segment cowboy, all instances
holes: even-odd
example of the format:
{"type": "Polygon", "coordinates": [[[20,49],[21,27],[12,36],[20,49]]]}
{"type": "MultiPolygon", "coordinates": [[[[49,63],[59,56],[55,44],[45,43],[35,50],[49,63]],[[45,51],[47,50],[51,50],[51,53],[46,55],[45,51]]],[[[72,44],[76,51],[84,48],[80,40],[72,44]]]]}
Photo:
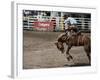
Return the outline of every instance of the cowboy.
{"type": "Polygon", "coordinates": [[[70,17],[68,16],[70,15],[64,15],[65,22],[64,20],[65,28],[65,32],[69,37],[71,34],[72,33],[73,34],[78,32],[78,29],[76,25],[77,25],[77,22],[74,18],[70,17]]]}

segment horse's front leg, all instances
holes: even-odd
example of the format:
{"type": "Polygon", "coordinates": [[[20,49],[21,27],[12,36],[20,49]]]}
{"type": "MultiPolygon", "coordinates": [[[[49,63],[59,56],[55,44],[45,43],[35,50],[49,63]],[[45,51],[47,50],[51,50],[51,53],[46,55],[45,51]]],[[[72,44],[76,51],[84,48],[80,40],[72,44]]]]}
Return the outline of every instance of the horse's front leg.
{"type": "Polygon", "coordinates": [[[72,46],[70,45],[68,45],[66,53],[67,60],[69,61],[71,61],[69,60],[74,58],[69,54],[69,50],[70,50],[72,46]]]}

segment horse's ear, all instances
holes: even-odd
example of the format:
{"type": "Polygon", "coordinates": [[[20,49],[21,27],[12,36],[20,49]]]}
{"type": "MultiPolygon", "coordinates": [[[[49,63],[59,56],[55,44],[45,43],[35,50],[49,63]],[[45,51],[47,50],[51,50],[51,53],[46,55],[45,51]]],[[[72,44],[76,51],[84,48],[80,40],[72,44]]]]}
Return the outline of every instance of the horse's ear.
{"type": "Polygon", "coordinates": [[[58,42],[56,41],[54,43],[56,46],[58,42]]]}

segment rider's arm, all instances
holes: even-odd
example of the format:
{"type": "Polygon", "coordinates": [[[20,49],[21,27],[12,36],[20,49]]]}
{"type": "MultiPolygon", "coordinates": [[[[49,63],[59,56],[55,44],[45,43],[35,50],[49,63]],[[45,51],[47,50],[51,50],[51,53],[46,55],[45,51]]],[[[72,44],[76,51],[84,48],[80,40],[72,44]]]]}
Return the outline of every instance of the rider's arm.
{"type": "Polygon", "coordinates": [[[69,24],[70,23],[70,19],[69,18],[64,21],[65,24],[69,24]]]}

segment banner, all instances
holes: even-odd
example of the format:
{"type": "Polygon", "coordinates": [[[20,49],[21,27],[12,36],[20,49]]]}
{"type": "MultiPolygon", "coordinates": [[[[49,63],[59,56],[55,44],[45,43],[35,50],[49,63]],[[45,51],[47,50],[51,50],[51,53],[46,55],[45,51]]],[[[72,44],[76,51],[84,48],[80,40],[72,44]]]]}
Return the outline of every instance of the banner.
{"type": "Polygon", "coordinates": [[[52,21],[44,22],[37,21],[35,22],[34,23],[33,29],[34,28],[38,30],[49,31],[53,31],[54,28],[53,23],[52,21]]]}

